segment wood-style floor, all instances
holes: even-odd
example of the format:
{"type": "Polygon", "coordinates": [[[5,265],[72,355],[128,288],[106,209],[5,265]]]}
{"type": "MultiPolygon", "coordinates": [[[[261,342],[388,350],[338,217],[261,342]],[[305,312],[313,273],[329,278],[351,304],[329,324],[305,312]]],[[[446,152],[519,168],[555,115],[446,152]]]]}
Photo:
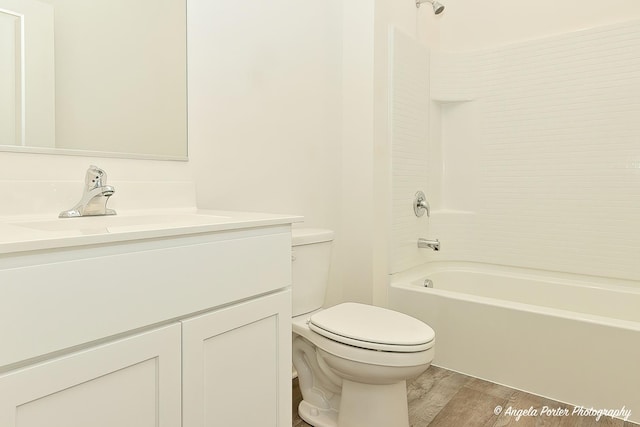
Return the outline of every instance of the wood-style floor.
{"type": "MultiPolygon", "coordinates": [[[[638,427],[638,424],[602,416],[597,422],[595,417],[571,415],[574,407],[544,398],[437,367],[431,366],[426,372],[408,384],[409,421],[411,427],[504,427],[508,426],[533,427],[638,427]],[[555,416],[543,415],[522,417],[517,421],[515,416],[504,414],[508,408],[525,410],[533,406],[539,413],[543,407],[567,409],[569,416],[555,416]],[[497,406],[503,409],[500,415],[495,414],[497,406]]],[[[293,398],[293,427],[310,426],[297,415],[297,407],[302,398],[298,384],[294,379],[293,398]]]]}

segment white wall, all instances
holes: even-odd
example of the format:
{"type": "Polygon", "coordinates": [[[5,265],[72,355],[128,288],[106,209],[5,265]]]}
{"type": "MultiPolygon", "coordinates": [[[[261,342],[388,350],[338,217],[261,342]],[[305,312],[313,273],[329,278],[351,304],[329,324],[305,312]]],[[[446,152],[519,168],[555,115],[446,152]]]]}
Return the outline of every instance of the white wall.
{"type": "MultiPolygon", "coordinates": [[[[345,240],[341,231],[342,135],[342,3],[337,0],[314,2],[279,0],[267,2],[213,2],[205,0],[190,0],[188,9],[189,71],[189,133],[191,162],[194,166],[199,206],[209,208],[292,213],[306,216],[304,226],[330,228],[337,231],[334,252],[337,259],[345,240]]],[[[335,302],[341,298],[342,273],[336,260],[329,300],[335,302]]]]}
{"type": "Polygon", "coordinates": [[[519,0],[498,0],[487,2],[481,2],[473,0],[456,0],[443,3],[447,6],[440,22],[439,41],[442,50],[467,50],[506,44],[556,34],[583,29],[608,23],[622,22],[637,16],[640,6],[636,0],[614,0],[603,2],[599,0],[541,0],[537,1],[519,0]]]}
{"type": "Polygon", "coordinates": [[[343,300],[363,302],[367,303],[372,301],[372,238],[374,201],[372,181],[374,176],[373,161],[373,88],[374,72],[373,68],[374,54],[374,4],[367,0],[350,0],[343,2],[342,17],[343,32],[342,37],[342,150],[341,154],[342,170],[340,224],[342,240],[336,251],[336,261],[340,277],[343,300]]]}
{"type": "Polygon", "coordinates": [[[45,215],[55,218],[60,211],[70,208],[78,202],[83,192],[85,173],[90,164],[96,164],[108,173],[108,182],[116,187],[116,194],[109,200],[109,207],[119,209],[149,209],[169,206],[178,207],[187,207],[195,205],[195,196],[193,192],[185,194],[194,183],[189,162],[137,160],[21,153],[0,152],[0,189],[3,195],[3,201],[0,205],[0,215],[30,214],[45,215]]]}

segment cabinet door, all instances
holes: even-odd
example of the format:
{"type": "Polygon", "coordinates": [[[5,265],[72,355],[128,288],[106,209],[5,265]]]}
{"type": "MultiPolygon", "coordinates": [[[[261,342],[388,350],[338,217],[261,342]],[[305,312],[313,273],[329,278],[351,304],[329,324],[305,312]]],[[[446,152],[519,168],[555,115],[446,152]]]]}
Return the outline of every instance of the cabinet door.
{"type": "Polygon", "coordinates": [[[291,427],[291,303],[290,290],[279,293],[263,297],[190,319],[183,322],[183,427],[231,427],[238,426],[291,427]]]}
{"type": "Polygon", "coordinates": [[[0,375],[0,427],[173,427],[180,426],[181,418],[181,331],[179,323],[94,347],[38,364],[23,368],[0,375]]]}

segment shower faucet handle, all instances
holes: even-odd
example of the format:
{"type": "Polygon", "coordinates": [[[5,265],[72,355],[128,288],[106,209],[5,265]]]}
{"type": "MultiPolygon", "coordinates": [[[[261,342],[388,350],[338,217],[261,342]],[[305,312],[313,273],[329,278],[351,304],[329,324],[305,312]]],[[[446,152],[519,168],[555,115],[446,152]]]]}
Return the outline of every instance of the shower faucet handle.
{"type": "Polygon", "coordinates": [[[421,217],[426,211],[427,217],[430,217],[430,206],[426,199],[425,195],[422,191],[418,191],[415,195],[414,201],[413,202],[413,206],[414,212],[417,217],[421,217]]]}

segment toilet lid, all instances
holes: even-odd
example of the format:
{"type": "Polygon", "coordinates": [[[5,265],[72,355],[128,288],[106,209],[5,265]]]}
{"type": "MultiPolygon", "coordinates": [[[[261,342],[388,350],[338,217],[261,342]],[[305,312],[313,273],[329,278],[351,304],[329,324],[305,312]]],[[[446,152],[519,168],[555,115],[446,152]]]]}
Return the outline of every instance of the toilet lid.
{"type": "Polygon", "coordinates": [[[315,332],[330,339],[346,344],[368,349],[395,352],[414,352],[427,350],[432,347],[435,336],[434,330],[424,323],[405,314],[378,307],[355,303],[343,303],[313,314],[309,321],[309,328],[315,332]]]}

